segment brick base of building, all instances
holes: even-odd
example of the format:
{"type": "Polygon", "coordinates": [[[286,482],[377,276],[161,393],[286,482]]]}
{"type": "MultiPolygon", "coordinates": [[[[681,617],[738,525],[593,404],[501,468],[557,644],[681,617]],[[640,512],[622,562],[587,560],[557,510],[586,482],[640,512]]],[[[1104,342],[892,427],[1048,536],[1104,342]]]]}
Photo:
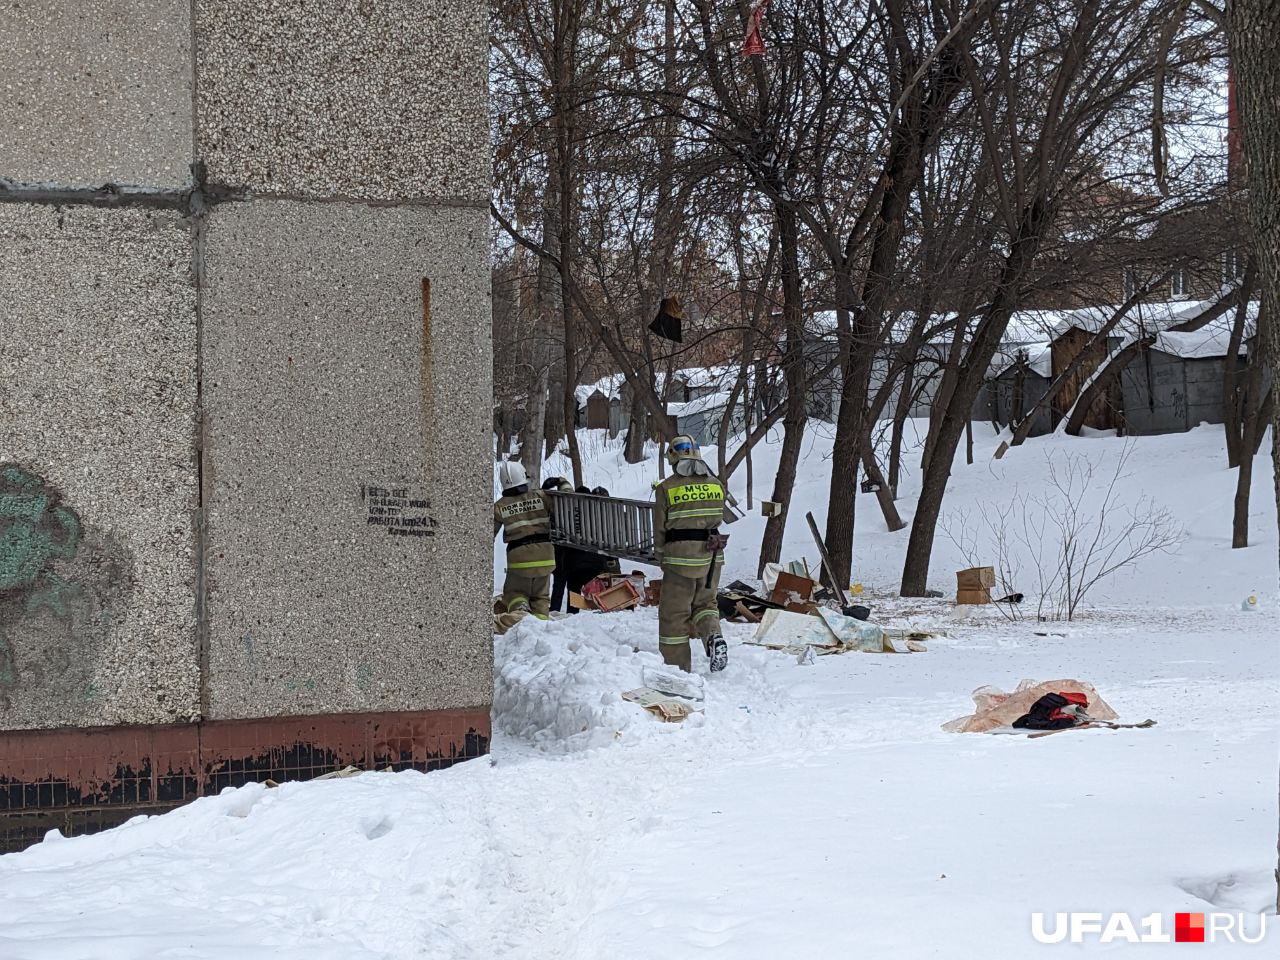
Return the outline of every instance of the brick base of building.
{"type": "Polygon", "coordinates": [[[354,714],[206,722],[176,726],[148,726],[0,732],[0,852],[15,851],[40,840],[48,830],[56,828],[66,835],[92,833],[115,826],[136,815],[161,813],[201,796],[250,782],[305,780],[351,765],[365,769],[436,770],[489,753],[490,720],[488,707],[470,709],[398,713],[354,714]]]}

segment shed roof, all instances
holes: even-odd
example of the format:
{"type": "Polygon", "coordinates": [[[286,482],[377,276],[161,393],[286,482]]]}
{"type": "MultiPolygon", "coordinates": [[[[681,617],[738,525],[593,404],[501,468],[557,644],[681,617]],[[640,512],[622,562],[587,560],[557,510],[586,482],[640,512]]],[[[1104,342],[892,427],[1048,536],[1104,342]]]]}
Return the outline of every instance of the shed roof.
{"type": "MultiPolygon", "coordinates": [[[[691,388],[697,389],[712,386],[726,390],[733,384],[738,372],[737,365],[716,365],[707,367],[693,367],[680,369],[673,373],[673,379],[691,388]]],[[[594,382],[578,385],[574,390],[579,404],[585,403],[588,397],[598,391],[610,398],[620,397],[625,383],[625,377],[621,374],[609,374],[594,382]]],[[[666,378],[665,371],[658,371],[655,376],[655,386],[659,393],[663,391],[666,378]]],[[[748,374],[749,380],[753,375],[750,370],[748,374]]]]}
{"type": "Polygon", "coordinates": [[[1011,349],[1003,347],[996,355],[988,372],[988,378],[997,378],[1015,365],[1020,356],[1025,356],[1029,369],[1036,374],[1047,379],[1052,376],[1052,357],[1051,344],[1045,340],[1041,342],[1015,346],[1011,349]]]}
{"type": "MultiPolygon", "coordinates": [[[[1196,330],[1184,332],[1164,331],[1157,334],[1152,349],[1186,360],[1221,358],[1228,355],[1235,318],[1234,310],[1196,330]]],[[[1240,348],[1241,355],[1247,354],[1249,342],[1256,333],[1257,309],[1251,309],[1246,319],[1243,339],[1240,348]]]]}
{"type": "Polygon", "coordinates": [[[719,392],[706,395],[688,402],[671,402],[666,405],[669,414],[678,418],[723,408],[728,404],[730,394],[726,392],[719,392]]]}

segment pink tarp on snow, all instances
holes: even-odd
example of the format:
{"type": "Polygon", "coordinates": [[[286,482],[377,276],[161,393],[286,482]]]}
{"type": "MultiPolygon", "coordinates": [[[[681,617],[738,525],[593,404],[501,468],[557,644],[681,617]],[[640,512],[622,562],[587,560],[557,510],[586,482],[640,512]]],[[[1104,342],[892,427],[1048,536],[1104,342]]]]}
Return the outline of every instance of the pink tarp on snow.
{"type": "Polygon", "coordinates": [[[1046,694],[1070,692],[1083,694],[1088,700],[1086,711],[1093,719],[1110,722],[1118,719],[1118,715],[1101,697],[1094,686],[1086,682],[1072,679],[1041,682],[1024,679],[1011,694],[993,686],[983,686],[974,691],[975,713],[943,724],[943,730],[950,732],[990,732],[999,728],[1007,728],[1017,719],[1027,713],[1034,702],[1046,694]]]}

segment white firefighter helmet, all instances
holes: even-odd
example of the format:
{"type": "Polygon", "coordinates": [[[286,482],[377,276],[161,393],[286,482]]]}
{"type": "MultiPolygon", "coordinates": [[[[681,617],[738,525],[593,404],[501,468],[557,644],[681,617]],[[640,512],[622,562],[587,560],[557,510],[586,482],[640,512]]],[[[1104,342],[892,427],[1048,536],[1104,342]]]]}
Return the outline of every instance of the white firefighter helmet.
{"type": "Polygon", "coordinates": [[[502,490],[506,490],[523,485],[527,485],[528,481],[526,472],[522,464],[518,461],[505,461],[500,464],[499,473],[499,479],[502,490]]]}
{"type": "Polygon", "coordinates": [[[667,450],[667,460],[673,467],[679,460],[692,459],[702,460],[702,456],[699,444],[694,438],[688,435],[678,435],[671,440],[667,450]]]}

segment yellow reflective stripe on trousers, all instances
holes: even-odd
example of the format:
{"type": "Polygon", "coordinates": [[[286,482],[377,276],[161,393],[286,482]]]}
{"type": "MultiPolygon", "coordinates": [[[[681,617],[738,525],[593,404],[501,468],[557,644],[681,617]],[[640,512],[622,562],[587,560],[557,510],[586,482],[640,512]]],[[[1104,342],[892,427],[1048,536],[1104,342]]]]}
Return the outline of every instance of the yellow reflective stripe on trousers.
{"type": "Polygon", "coordinates": [[[695,623],[709,616],[718,618],[718,610],[709,609],[698,612],[692,619],[695,623]]]}
{"type": "Polygon", "coordinates": [[[690,640],[688,636],[672,637],[665,637],[659,636],[659,643],[668,645],[686,643],[690,640]]]}
{"type": "Polygon", "coordinates": [[[544,560],[515,563],[507,563],[507,570],[529,569],[545,567],[555,567],[555,559],[544,560]]]}
{"type": "MultiPolygon", "coordinates": [[[[664,565],[695,567],[704,567],[710,564],[712,558],[708,557],[703,559],[682,559],[669,557],[660,562],[664,565]]],[[[723,557],[717,555],[716,562],[719,563],[723,562],[723,557]]]]}

